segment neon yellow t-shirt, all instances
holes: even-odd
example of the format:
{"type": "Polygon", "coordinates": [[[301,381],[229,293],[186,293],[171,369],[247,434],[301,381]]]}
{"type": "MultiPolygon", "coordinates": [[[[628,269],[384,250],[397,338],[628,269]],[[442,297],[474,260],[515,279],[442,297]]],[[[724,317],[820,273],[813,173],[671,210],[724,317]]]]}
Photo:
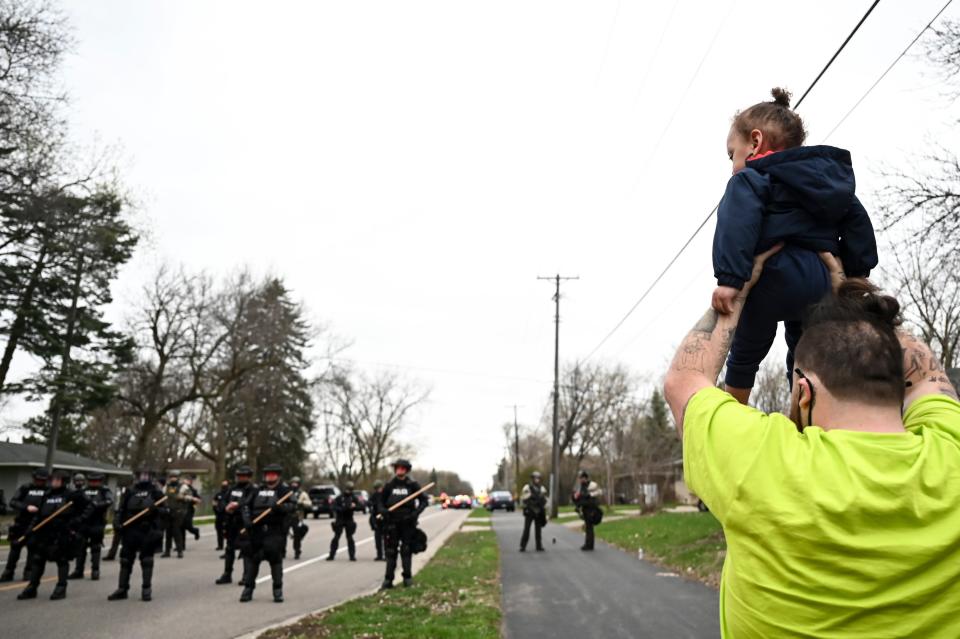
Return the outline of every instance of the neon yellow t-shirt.
{"type": "Polygon", "coordinates": [[[802,436],[783,414],[769,415],[742,405],[720,389],[706,388],[693,395],[684,418],[684,472],[689,487],[701,497],[724,527],[727,549],[720,589],[721,632],[724,638],[838,637],[877,638],[895,637],[960,638],[960,403],[937,394],[914,401],[903,417],[908,433],[888,434],[807,428],[802,436]]]}

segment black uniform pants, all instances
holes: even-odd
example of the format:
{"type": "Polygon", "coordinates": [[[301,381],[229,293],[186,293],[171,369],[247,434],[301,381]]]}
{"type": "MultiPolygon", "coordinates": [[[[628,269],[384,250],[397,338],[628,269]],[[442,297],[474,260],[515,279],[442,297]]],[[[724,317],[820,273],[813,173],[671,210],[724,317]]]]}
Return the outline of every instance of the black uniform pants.
{"type": "Polygon", "coordinates": [[[282,590],[283,579],[282,556],[286,526],[282,525],[275,527],[257,526],[249,530],[249,545],[243,553],[245,573],[244,586],[252,591],[255,587],[261,561],[267,561],[270,567],[274,591],[282,590]]]}
{"type": "Polygon", "coordinates": [[[14,573],[23,549],[26,547],[27,551],[27,556],[24,567],[24,580],[29,580],[29,572],[31,568],[33,550],[26,544],[26,540],[18,544],[18,540],[24,535],[27,530],[27,525],[14,523],[9,529],[8,536],[10,544],[10,549],[5,568],[4,573],[11,575],[14,573]]]}
{"type": "MultiPolygon", "coordinates": [[[[234,518],[229,518],[224,528],[225,539],[224,575],[231,576],[238,551],[242,562],[249,543],[245,544],[241,543],[240,533],[243,527],[237,522],[231,520],[234,518]]],[[[244,577],[240,581],[245,583],[246,566],[244,566],[244,577]]]]}
{"type": "Polygon", "coordinates": [[[417,529],[416,519],[408,519],[395,522],[389,522],[384,527],[384,538],[386,558],[386,564],[385,581],[393,582],[399,553],[401,561],[403,579],[412,578],[412,549],[413,537],[417,529]]]}
{"type": "Polygon", "coordinates": [[[154,563],[154,555],[159,548],[162,537],[162,531],[148,523],[128,529],[123,529],[122,536],[122,548],[120,552],[120,570],[118,588],[128,591],[133,565],[139,555],[142,574],[142,588],[147,591],[151,588],[154,563]]]}
{"type": "Polygon", "coordinates": [[[184,551],[184,533],[183,529],[184,513],[171,512],[165,521],[165,539],[164,554],[169,555],[171,550],[171,546],[174,545],[178,553],[184,551]]]}
{"type": "Polygon", "coordinates": [[[104,525],[93,525],[86,527],[83,531],[83,540],[76,561],[75,571],[79,573],[83,572],[86,560],[87,553],[87,549],[90,548],[91,564],[92,571],[99,571],[101,550],[103,543],[105,529],[104,525]]]}
{"type": "Polygon", "coordinates": [[[305,522],[298,519],[293,525],[293,545],[296,556],[302,552],[302,541],[309,530],[309,528],[305,522]]]}
{"type": "Polygon", "coordinates": [[[351,520],[343,522],[333,522],[332,527],[335,535],[331,541],[330,552],[331,557],[335,556],[339,545],[339,541],[342,533],[346,533],[349,558],[355,558],[355,544],[353,536],[356,530],[357,526],[356,522],[351,520]]]}
{"type": "Polygon", "coordinates": [[[588,513],[584,521],[585,531],[585,537],[584,548],[592,550],[594,547],[594,526],[591,514],[588,513]]]}
{"type": "Polygon", "coordinates": [[[76,538],[71,536],[65,529],[37,533],[36,537],[30,540],[29,548],[33,551],[31,560],[29,586],[34,589],[38,586],[45,571],[47,562],[55,562],[57,566],[57,589],[66,588],[69,571],[70,558],[72,559],[76,550],[76,538]]]}
{"type": "Polygon", "coordinates": [[[217,540],[217,550],[224,548],[225,538],[225,534],[226,518],[225,513],[218,511],[215,512],[215,525],[217,540]]]}
{"type": "Polygon", "coordinates": [[[376,551],[376,555],[377,559],[384,559],[384,551],[383,528],[382,523],[373,516],[370,519],[370,526],[374,534],[374,540],[376,551]]]}
{"type": "Polygon", "coordinates": [[[199,531],[195,526],[193,521],[195,514],[195,507],[192,506],[188,508],[184,518],[183,531],[186,532],[190,532],[191,534],[198,535],[199,531]]]}
{"type": "Polygon", "coordinates": [[[542,520],[540,516],[530,513],[524,512],[524,525],[520,543],[520,548],[525,550],[529,540],[531,524],[535,525],[534,526],[535,546],[538,550],[543,548],[542,541],[542,520]]]}

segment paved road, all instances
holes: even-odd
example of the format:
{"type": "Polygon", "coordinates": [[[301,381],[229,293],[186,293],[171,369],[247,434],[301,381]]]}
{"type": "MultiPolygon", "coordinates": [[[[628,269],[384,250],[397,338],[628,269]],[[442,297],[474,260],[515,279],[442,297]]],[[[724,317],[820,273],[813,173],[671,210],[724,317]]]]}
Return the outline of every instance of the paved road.
{"type": "Polygon", "coordinates": [[[500,547],[505,639],[548,637],[552,639],[582,639],[586,637],[621,638],[719,638],[718,593],[700,584],[671,577],[658,577],[659,568],[597,540],[595,552],[584,552],[579,549],[583,542],[582,532],[551,523],[544,530],[545,553],[532,552],[532,538],[526,553],[518,553],[523,520],[521,514],[496,512],[493,520],[500,547]]]}
{"type": "MultiPolygon", "coordinates": [[[[373,561],[375,554],[371,532],[365,518],[358,521],[357,562],[348,562],[344,537],[335,562],[325,561],[332,533],[328,519],[310,519],[301,561],[285,560],[284,604],[273,604],[268,565],[262,564],[253,602],[239,604],[240,588],[236,585],[216,585],[212,582],[222,573],[223,561],[218,559],[212,526],[201,526],[201,541],[188,540],[184,559],[156,559],[152,602],[146,604],[139,599],[139,567],[134,568],[130,600],[109,603],[105,597],[116,588],[118,562],[102,562],[100,581],[71,581],[65,601],[48,601],[54,583],[46,581],[56,568],[49,563],[38,599],[18,602],[15,595],[24,587],[22,583],[0,585],[0,637],[45,637],[68,636],[72,639],[98,639],[109,636],[164,639],[198,637],[205,639],[232,638],[332,605],[345,599],[372,591],[382,582],[384,563],[373,561]]],[[[466,513],[428,509],[421,517],[421,525],[430,539],[431,550],[458,528],[466,513]]],[[[415,573],[422,562],[427,554],[415,556],[415,573]]],[[[7,548],[0,550],[0,557],[5,563],[7,548]]],[[[239,563],[235,568],[235,580],[240,574],[239,563]]],[[[288,556],[292,558],[292,541],[288,556]]]]}

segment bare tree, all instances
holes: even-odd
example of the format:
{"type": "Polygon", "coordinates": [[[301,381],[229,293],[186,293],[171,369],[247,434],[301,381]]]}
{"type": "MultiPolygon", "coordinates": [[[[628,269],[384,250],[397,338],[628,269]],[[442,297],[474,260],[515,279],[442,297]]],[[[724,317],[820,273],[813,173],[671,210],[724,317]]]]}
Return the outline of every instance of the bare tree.
{"type": "Polygon", "coordinates": [[[750,404],[767,414],[778,412],[789,415],[790,391],[785,368],[780,358],[768,359],[760,366],[750,397],[750,404]]]}
{"type": "Polygon", "coordinates": [[[148,445],[155,432],[168,416],[185,405],[200,400],[204,395],[204,381],[227,334],[213,332],[212,316],[214,299],[211,280],[205,276],[191,276],[181,271],[173,272],[166,268],[161,268],[145,291],[142,305],[130,327],[138,346],[138,358],[122,376],[120,396],[128,415],[140,418],[140,428],[134,443],[130,462],[157,461],[156,456],[148,454],[148,445]]]}
{"type": "Polygon", "coordinates": [[[611,431],[627,421],[626,415],[632,401],[634,381],[626,369],[620,366],[610,368],[599,364],[590,366],[574,366],[564,372],[560,391],[559,442],[561,454],[567,458],[566,472],[560,471],[560,480],[559,489],[561,498],[573,484],[577,468],[587,456],[595,453],[604,441],[609,440],[611,431]]]}
{"type": "Polygon", "coordinates": [[[402,453],[405,449],[399,437],[411,410],[428,399],[429,391],[402,381],[397,375],[385,373],[373,378],[343,370],[332,372],[324,383],[322,391],[328,394],[327,404],[334,408],[324,418],[324,440],[318,442],[320,459],[335,461],[340,467],[331,470],[339,475],[346,464],[347,471],[355,478],[363,479],[378,471],[389,459],[402,453]]]}
{"type": "Polygon", "coordinates": [[[930,345],[946,369],[956,368],[960,362],[958,350],[960,346],[960,257],[955,250],[942,250],[952,241],[935,232],[919,236],[917,243],[892,247],[894,263],[888,275],[897,288],[897,296],[903,305],[903,314],[907,322],[919,330],[923,340],[930,345]]]}

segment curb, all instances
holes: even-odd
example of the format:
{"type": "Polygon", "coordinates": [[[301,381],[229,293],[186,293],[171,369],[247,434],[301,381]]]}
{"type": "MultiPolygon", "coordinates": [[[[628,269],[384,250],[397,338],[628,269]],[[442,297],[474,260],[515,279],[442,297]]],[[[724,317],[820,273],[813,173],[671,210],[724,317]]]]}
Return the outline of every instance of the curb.
{"type": "MultiPolygon", "coordinates": [[[[336,603],[311,611],[293,616],[289,618],[262,628],[237,636],[233,639],[256,639],[268,631],[295,623],[307,617],[321,613],[356,599],[372,595],[379,591],[379,586],[375,586],[373,589],[350,596],[336,603]]],[[[459,531],[462,521],[455,526],[451,523],[440,531],[438,538],[442,538],[442,542],[430,544],[425,552],[415,557],[414,567],[417,572],[422,569],[451,536],[459,531]],[[421,560],[418,565],[417,559],[421,560]]]]}

